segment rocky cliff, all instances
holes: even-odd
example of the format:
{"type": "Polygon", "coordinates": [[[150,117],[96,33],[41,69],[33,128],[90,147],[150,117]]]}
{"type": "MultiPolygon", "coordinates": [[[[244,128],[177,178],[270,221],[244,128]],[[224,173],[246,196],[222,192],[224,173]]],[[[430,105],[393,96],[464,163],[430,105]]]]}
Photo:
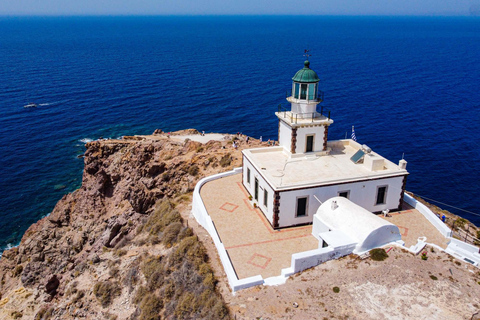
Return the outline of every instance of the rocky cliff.
{"type": "MultiPolygon", "coordinates": [[[[85,165],[81,188],[63,197],[57,204],[51,214],[31,226],[24,235],[19,246],[4,252],[0,260],[1,279],[0,290],[0,319],[71,319],[75,318],[104,319],[206,318],[230,318],[222,297],[217,293],[216,282],[205,249],[192,230],[184,225],[180,210],[190,204],[192,191],[198,179],[213,173],[230,170],[241,163],[240,150],[248,144],[241,136],[233,135],[221,140],[202,143],[185,139],[185,135],[199,135],[195,129],[165,135],[158,129],[154,135],[125,137],[121,140],[105,140],[88,143],[84,158],[85,165]],[[231,146],[234,139],[238,148],[231,146]]],[[[250,140],[249,147],[261,144],[250,140]]]]}

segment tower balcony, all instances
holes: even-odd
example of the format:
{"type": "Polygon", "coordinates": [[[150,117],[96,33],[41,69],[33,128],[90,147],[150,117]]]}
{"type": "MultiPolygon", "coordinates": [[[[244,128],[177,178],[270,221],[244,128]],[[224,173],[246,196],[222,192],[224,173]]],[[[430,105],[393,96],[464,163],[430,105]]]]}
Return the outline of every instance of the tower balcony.
{"type": "Polygon", "coordinates": [[[297,93],[297,98],[292,92],[292,90],[287,90],[286,94],[286,98],[288,102],[293,103],[317,103],[317,104],[323,101],[324,99],[324,95],[323,91],[318,90],[317,94],[308,94],[307,92],[303,92],[297,93]]]}
{"type": "Polygon", "coordinates": [[[293,127],[304,125],[315,124],[326,124],[330,125],[333,121],[330,117],[330,111],[326,110],[322,107],[319,113],[318,110],[313,112],[303,113],[299,113],[290,111],[286,109],[281,106],[278,107],[278,112],[275,113],[278,118],[293,127]]]}

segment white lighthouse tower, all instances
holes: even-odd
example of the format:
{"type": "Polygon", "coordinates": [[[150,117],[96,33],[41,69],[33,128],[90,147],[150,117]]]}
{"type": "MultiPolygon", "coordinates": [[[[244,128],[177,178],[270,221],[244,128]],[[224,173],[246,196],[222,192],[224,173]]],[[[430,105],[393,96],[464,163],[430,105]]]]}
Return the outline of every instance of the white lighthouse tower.
{"type": "Polygon", "coordinates": [[[327,149],[328,128],[333,122],[328,112],[318,111],[317,106],[323,101],[323,92],[318,89],[318,85],[320,80],[316,72],[310,68],[310,62],[306,60],[303,68],[296,73],[292,79],[293,80],[291,94],[287,97],[287,101],[291,104],[290,110],[281,110],[280,107],[276,115],[279,120],[278,136],[279,144],[284,147],[286,151],[290,153],[292,157],[304,156],[310,154],[323,154],[327,149]]]}

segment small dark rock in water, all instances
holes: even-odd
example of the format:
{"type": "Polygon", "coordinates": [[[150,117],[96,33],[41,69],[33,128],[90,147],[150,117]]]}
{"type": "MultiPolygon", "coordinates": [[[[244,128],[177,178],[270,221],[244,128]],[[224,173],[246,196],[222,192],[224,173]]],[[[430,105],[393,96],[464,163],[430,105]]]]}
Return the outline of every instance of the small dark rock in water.
{"type": "Polygon", "coordinates": [[[62,190],[66,188],[66,185],[64,185],[58,184],[54,186],[54,190],[62,190]]]}

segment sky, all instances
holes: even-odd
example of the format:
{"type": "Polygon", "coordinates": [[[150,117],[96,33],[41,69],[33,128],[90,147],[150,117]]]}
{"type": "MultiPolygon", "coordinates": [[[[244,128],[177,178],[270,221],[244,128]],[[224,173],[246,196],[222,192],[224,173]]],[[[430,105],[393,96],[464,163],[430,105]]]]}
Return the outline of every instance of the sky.
{"type": "Polygon", "coordinates": [[[253,15],[405,15],[425,15],[429,16],[448,15],[470,15],[471,11],[480,12],[480,0],[0,0],[0,15],[4,16],[31,15],[253,15]]]}

